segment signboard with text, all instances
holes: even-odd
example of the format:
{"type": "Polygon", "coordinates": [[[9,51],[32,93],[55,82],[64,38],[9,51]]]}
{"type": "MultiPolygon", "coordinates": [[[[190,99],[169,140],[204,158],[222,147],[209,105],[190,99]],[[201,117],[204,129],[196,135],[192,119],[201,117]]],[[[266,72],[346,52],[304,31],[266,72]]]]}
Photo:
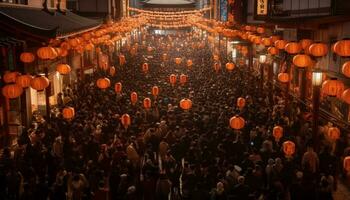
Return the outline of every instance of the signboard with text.
{"type": "Polygon", "coordinates": [[[255,1],[254,18],[260,20],[266,19],[268,15],[269,1],[270,0],[255,0],[255,1]]]}

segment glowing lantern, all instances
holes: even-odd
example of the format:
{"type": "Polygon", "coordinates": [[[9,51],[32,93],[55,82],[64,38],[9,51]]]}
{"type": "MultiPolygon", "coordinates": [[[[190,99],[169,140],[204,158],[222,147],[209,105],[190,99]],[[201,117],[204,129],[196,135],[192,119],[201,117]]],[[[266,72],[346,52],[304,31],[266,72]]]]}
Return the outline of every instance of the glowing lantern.
{"type": "Polygon", "coordinates": [[[68,41],[69,45],[74,48],[78,46],[80,42],[78,38],[73,38],[69,40],[68,41]]]}
{"type": "Polygon", "coordinates": [[[315,43],[311,45],[310,44],[309,50],[310,54],[316,57],[321,57],[327,55],[328,51],[328,48],[326,44],[322,43],[315,43]]]}
{"type": "Polygon", "coordinates": [[[344,63],[342,67],[342,72],[346,77],[350,78],[350,61],[348,61],[344,63]]]}
{"type": "Polygon", "coordinates": [[[245,120],[241,117],[239,116],[235,116],[231,118],[229,122],[230,123],[230,127],[235,130],[239,130],[243,128],[244,128],[245,124],[245,120]]]}
{"type": "Polygon", "coordinates": [[[123,114],[120,119],[121,121],[121,123],[124,127],[125,128],[127,129],[131,124],[131,119],[129,115],[127,114],[123,114]]]}
{"type": "Polygon", "coordinates": [[[329,127],[327,134],[329,138],[331,141],[335,141],[339,139],[340,137],[340,132],[339,128],[335,127],[331,127],[330,129],[329,127]]]}
{"type": "Polygon", "coordinates": [[[22,87],[16,84],[7,84],[9,85],[5,85],[2,89],[2,92],[3,96],[7,97],[5,98],[13,99],[19,97],[23,92],[23,91],[22,87]]]}
{"type": "Polygon", "coordinates": [[[193,65],[193,61],[189,59],[188,61],[187,59],[187,66],[190,67],[193,65]]]}
{"type": "Polygon", "coordinates": [[[217,63],[214,63],[214,69],[216,72],[217,73],[218,73],[221,67],[219,63],[215,62],[217,63]]]}
{"type": "Polygon", "coordinates": [[[278,80],[282,83],[288,83],[289,81],[289,74],[287,73],[279,73],[278,76],[278,80]]]}
{"type": "Polygon", "coordinates": [[[48,78],[47,78],[44,76],[37,76],[33,78],[31,82],[31,88],[32,88],[38,91],[42,91],[48,87],[50,83],[48,78]]]}
{"type": "Polygon", "coordinates": [[[126,62],[125,56],[123,55],[119,55],[119,63],[120,65],[124,65],[126,62]]]}
{"type": "Polygon", "coordinates": [[[21,75],[20,74],[19,72],[5,72],[5,74],[3,76],[3,81],[6,83],[15,83],[16,81],[17,76],[21,75]]]}
{"type": "Polygon", "coordinates": [[[343,167],[346,172],[350,172],[350,156],[346,156],[344,159],[343,163],[343,167]]]}
{"type": "Polygon", "coordinates": [[[119,94],[121,93],[122,89],[122,85],[119,81],[118,83],[115,83],[115,87],[114,88],[116,93],[119,94]]]}
{"type": "Polygon", "coordinates": [[[262,34],[266,31],[265,30],[263,27],[259,27],[256,29],[257,33],[262,34]]]}
{"type": "Polygon", "coordinates": [[[275,139],[275,141],[279,141],[283,136],[283,128],[280,126],[275,126],[273,129],[273,136],[275,139]]]}
{"type": "Polygon", "coordinates": [[[130,96],[130,97],[131,102],[134,106],[138,100],[138,96],[136,92],[132,92],[130,96]]]}
{"type": "Polygon", "coordinates": [[[182,59],[180,58],[175,58],[175,63],[178,65],[180,65],[182,61],[182,59]]]}
{"type": "Polygon", "coordinates": [[[23,75],[17,76],[16,80],[16,84],[22,87],[22,88],[26,88],[30,86],[31,84],[31,82],[33,78],[31,75],[27,74],[25,75],[23,75]]]}
{"type": "Polygon", "coordinates": [[[180,77],[180,84],[183,85],[187,82],[187,78],[188,78],[185,74],[181,74],[180,77]]]}
{"type": "Polygon", "coordinates": [[[69,50],[71,48],[68,42],[64,41],[66,42],[62,42],[60,45],[61,48],[67,50],[69,50]]]}
{"type": "Polygon", "coordinates": [[[274,45],[275,41],[276,41],[280,39],[280,36],[276,35],[271,35],[273,36],[270,36],[271,41],[274,45]]]}
{"type": "Polygon", "coordinates": [[[148,63],[143,63],[142,67],[142,71],[145,73],[147,73],[149,69],[149,67],[148,63]]]}
{"type": "Polygon", "coordinates": [[[180,107],[184,110],[186,111],[192,108],[192,101],[190,99],[184,98],[186,99],[182,99],[180,102],[180,107]]]}
{"type": "Polygon", "coordinates": [[[288,42],[284,40],[278,40],[276,41],[275,41],[274,45],[276,45],[274,46],[280,50],[284,50],[286,45],[287,45],[288,42]]]}
{"type": "Polygon", "coordinates": [[[260,36],[256,36],[253,41],[253,43],[257,45],[261,44],[262,40],[260,36]]]}
{"type": "Polygon", "coordinates": [[[231,62],[227,63],[226,64],[226,68],[228,71],[232,71],[235,67],[235,64],[231,62]]]}
{"type": "Polygon", "coordinates": [[[295,152],[295,143],[291,141],[287,141],[283,143],[283,151],[286,157],[292,157],[292,156],[295,152]]]}
{"type": "Polygon", "coordinates": [[[237,107],[241,109],[244,108],[245,104],[246,104],[246,100],[244,98],[240,97],[237,99],[237,107]]]}
{"type": "Polygon", "coordinates": [[[150,109],[151,107],[151,99],[149,98],[145,98],[143,101],[143,105],[145,109],[150,109]]]}
{"type": "Polygon", "coordinates": [[[40,59],[45,60],[49,60],[54,59],[58,56],[56,50],[54,48],[50,47],[42,47],[37,50],[37,55],[40,59]]]}
{"type": "Polygon", "coordinates": [[[90,51],[92,51],[94,49],[94,45],[91,43],[89,43],[85,45],[85,50],[90,51]]]}
{"type": "Polygon", "coordinates": [[[23,63],[32,63],[35,59],[35,57],[33,53],[27,52],[23,52],[22,54],[21,52],[20,59],[23,63]]]}
{"type": "Polygon", "coordinates": [[[279,49],[275,47],[269,47],[267,50],[270,55],[277,55],[279,53],[279,49]]]}
{"type": "Polygon", "coordinates": [[[67,107],[62,110],[62,114],[64,119],[69,120],[73,119],[75,115],[75,109],[72,107],[67,107]]]}
{"type": "Polygon", "coordinates": [[[308,49],[313,42],[312,40],[308,39],[303,39],[299,41],[300,44],[303,50],[304,50],[308,49]]]}
{"type": "Polygon", "coordinates": [[[298,54],[293,57],[293,64],[297,66],[297,67],[304,68],[310,66],[312,64],[312,60],[311,60],[310,56],[309,56],[305,54],[298,54]]]}
{"type": "Polygon", "coordinates": [[[341,97],[342,94],[344,90],[344,85],[341,81],[334,78],[333,78],[329,80],[324,81],[322,85],[322,90],[323,94],[333,97],[341,97]]]}
{"type": "Polygon", "coordinates": [[[96,83],[97,87],[104,90],[104,89],[108,89],[106,88],[110,87],[110,80],[107,78],[101,78],[97,80],[96,83]]]}
{"type": "Polygon", "coordinates": [[[300,44],[296,42],[291,42],[287,43],[284,49],[286,49],[284,50],[290,54],[295,54],[299,53],[302,49],[300,44]]]}
{"type": "Polygon", "coordinates": [[[58,64],[56,67],[56,71],[60,73],[62,75],[66,75],[70,73],[71,71],[71,67],[67,64],[58,64]]]}
{"type": "Polygon", "coordinates": [[[348,104],[350,104],[350,89],[345,90],[342,94],[341,99],[348,104]]]}
{"type": "Polygon", "coordinates": [[[171,74],[169,78],[170,83],[174,86],[176,84],[177,78],[175,74],[171,74]]]}
{"type": "Polygon", "coordinates": [[[270,38],[263,38],[261,41],[262,44],[266,47],[273,45],[272,44],[272,42],[270,38]]]}
{"type": "Polygon", "coordinates": [[[344,39],[346,40],[341,40],[335,43],[334,48],[333,48],[335,53],[339,55],[340,56],[345,57],[349,57],[350,55],[350,39],[344,39]]]}
{"type": "Polygon", "coordinates": [[[152,89],[152,94],[155,98],[156,97],[159,95],[159,87],[157,86],[153,86],[152,89]]]}
{"type": "Polygon", "coordinates": [[[113,66],[109,68],[109,75],[113,77],[114,75],[115,77],[116,71],[115,66],[114,68],[113,66]]]}
{"type": "Polygon", "coordinates": [[[64,49],[61,49],[59,56],[62,57],[66,57],[68,54],[68,50],[64,49]]]}

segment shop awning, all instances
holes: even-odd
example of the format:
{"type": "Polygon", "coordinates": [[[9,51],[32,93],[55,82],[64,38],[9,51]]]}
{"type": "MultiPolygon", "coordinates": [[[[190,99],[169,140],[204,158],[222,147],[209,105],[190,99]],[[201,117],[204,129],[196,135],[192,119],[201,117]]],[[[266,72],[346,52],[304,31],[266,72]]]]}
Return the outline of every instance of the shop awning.
{"type": "Polygon", "coordinates": [[[0,22],[4,28],[9,30],[13,29],[20,32],[22,31],[31,33],[33,35],[39,36],[45,38],[62,38],[78,33],[93,29],[98,27],[103,23],[100,21],[94,20],[77,15],[67,10],[64,14],[60,12],[54,10],[50,13],[38,8],[27,7],[5,6],[0,5],[0,22]]]}

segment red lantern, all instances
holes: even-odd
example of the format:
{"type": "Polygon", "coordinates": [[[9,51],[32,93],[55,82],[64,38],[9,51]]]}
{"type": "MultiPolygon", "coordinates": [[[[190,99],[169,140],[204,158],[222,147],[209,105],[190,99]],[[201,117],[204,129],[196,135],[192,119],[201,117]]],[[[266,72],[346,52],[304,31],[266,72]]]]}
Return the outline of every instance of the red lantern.
{"type": "Polygon", "coordinates": [[[295,42],[291,42],[287,43],[284,49],[286,49],[284,50],[290,54],[295,54],[299,53],[302,49],[301,45],[299,43],[295,42]]]}
{"type": "Polygon", "coordinates": [[[180,102],[180,107],[184,110],[186,111],[192,108],[192,101],[190,99],[184,98],[186,99],[182,99],[180,102]]]}
{"type": "Polygon", "coordinates": [[[71,67],[67,64],[58,64],[56,67],[56,71],[60,73],[62,75],[66,75],[70,73],[71,71],[71,67]]]}
{"type": "Polygon", "coordinates": [[[241,109],[244,108],[245,104],[246,104],[246,100],[244,98],[240,97],[237,99],[237,107],[241,109]]]}
{"type": "Polygon", "coordinates": [[[280,50],[281,50],[285,49],[285,45],[286,46],[288,42],[284,40],[277,40],[277,42],[276,40],[274,44],[275,46],[275,47],[279,49],[280,50]]]}
{"type": "Polygon", "coordinates": [[[153,86],[152,89],[152,94],[155,98],[156,97],[159,95],[159,90],[158,86],[153,86]]]}
{"type": "Polygon", "coordinates": [[[30,86],[31,84],[31,82],[33,78],[31,75],[27,74],[25,75],[21,75],[16,78],[16,84],[22,87],[22,88],[26,88],[30,86]]]}
{"type": "Polygon", "coordinates": [[[230,121],[230,127],[235,130],[239,130],[243,128],[244,128],[245,124],[245,120],[241,117],[239,116],[235,116],[231,118],[230,121]]]}
{"type": "Polygon", "coordinates": [[[147,73],[149,69],[149,67],[148,63],[143,63],[142,67],[142,71],[145,73],[147,73]]]}
{"type": "Polygon", "coordinates": [[[276,41],[280,39],[280,36],[276,35],[272,35],[270,38],[272,43],[274,44],[275,42],[276,41]]]}
{"type": "Polygon", "coordinates": [[[283,137],[283,128],[280,126],[275,126],[273,129],[273,136],[277,142],[278,141],[283,137]]]}
{"type": "Polygon", "coordinates": [[[127,114],[123,114],[120,119],[121,121],[121,123],[124,127],[125,128],[127,129],[131,124],[131,119],[129,115],[127,114]]]}
{"type": "Polygon", "coordinates": [[[293,64],[297,66],[297,67],[304,68],[310,66],[311,66],[312,62],[311,58],[309,58],[311,57],[305,54],[298,54],[293,57],[293,64]]]}
{"type": "Polygon", "coordinates": [[[48,78],[47,78],[44,76],[37,76],[33,78],[31,82],[31,88],[32,88],[38,91],[42,91],[48,87],[50,83],[48,78]]]}
{"type": "Polygon", "coordinates": [[[20,59],[23,63],[32,63],[35,59],[35,57],[33,53],[29,52],[23,52],[22,54],[21,52],[20,59]]]}
{"type": "Polygon", "coordinates": [[[132,92],[130,96],[131,102],[134,106],[138,100],[138,96],[136,92],[132,92]]]}
{"type": "Polygon", "coordinates": [[[278,76],[278,80],[282,83],[288,83],[289,81],[289,74],[287,73],[279,73],[278,76]]]}
{"type": "Polygon", "coordinates": [[[267,47],[272,45],[272,42],[270,38],[263,38],[262,41],[261,41],[264,46],[267,47]]]}
{"type": "Polygon", "coordinates": [[[269,54],[273,55],[277,55],[279,52],[278,48],[274,47],[269,47],[267,51],[268,51],[269,54]]]}
{"type": "Polygon", "coordinates": [[[21,74],[18,72],[11,72],[7,71],[3,76],[3,81],[6,83],[14,83],[16,82],[16,78],[21,74]]]}
{"type": "Polygon", "coordinates": [[[284,152],[286,157],[292,157],[292,156],[295,152],[295,143],[291,141],[287,141],[283,143],[283,152],[284,152]]]}
{"type": "Polygon", "coordinates": [[[185,74],[181,74],[180,77],[180,84],[183,85],[187,82],[187,78],[188,78],[185,74]]]}
{"type": "Polygon", "coordinates": [[[122,85],[119,81],[118,83],[115,83],[115,87],[114,88],[116,93],[119,94],[121,93],[122,89],[122,85]]]}
{"type": "Polygon", "coordinates": [[[330,140],[335,142],[337,140],[340,138],[340,132],[339,128],[335,127],[330,127],[332,128],[329,128],[327,133],[330,140]]]}
{"type": "Polygon", "coordinates": [[[259,27],[256,29],[257,33],[262,34],[266,31],[265,30],[263,27],[259,27]]]}
{"type": "Polygon", "coordinates": [[[346,77],[350,78],[350,61],[348,61],[344,63],[342,67],[342,72],[346,77]]]}
{"type": "Polygon", "coordinates": [[[171,74],[169,78],[170,82],[173,86],[176,84],[177,78],[175,74],[171,74]]]}
{"type": "Polygon", "coordinates": [[[37,55],[40,59],[45,60],[50,60],[55,59],[58,55],[56,51],[53,47],[42,47],[37,50],[37,55]]]}
{"type": "Polygon", "coordinates": [[[334,48],[333,48],[335,53],[339,55],[340,56],[345,57],[349,57],[350,55],[350,39],[344,39],[346,40],[341,40],[335,43],[334,48]]]}
{"type": "Polygon", "coordinates": [[[342,94],[342,97],[341,97],[343,101],[347,103],[348,104],[350,104],[350,89],[345,90],[342,94]]]}
{"type": "Polygon", "coordinates": [[[342,94],[344,90],[344,85],[341,81],[334,78],[327,80],[322,84],[322,92],[326,95],[333,97],[341,97],[342,94]]]}
{"type": "Polygon", "coordinates": [[[101,78],[97,80],[96,84],[98,88],[103,89],[103,90],[108,88],[109,86],[110,88],[110,80],[107,78],[101,78]]]}
{"type": "Polygon", "coordinates": [[[7,98],[11,99],[18,98],[23,92],[23,91],[22,87],[16,84],[7,84],[9,85],[5,85],[2,89],[2,93],[4,97],[5,96],[7,98]]]}
{"type": "Polygon", "coordinates": [[[311,54],[312,55],[316,57],[321,57],[327,55],[328,51],[328,48],[326,44],[322,43],[315,43],[311,45],[310,44],[309,51],[311,54]]]}
{"type": "Polygon", "coordinates": [[[304,50],[308,49],[313,42],[312,40],[308,39],[303,39],[299,41],[300,44],[303,50],[304,50]]]}
{"type": "Polygon", "coordinates": [[[73,107],[67,107],[63,109],[62,114],[64,119],[69,120],[73,119],[75,115],[75,111],[73,107]]]}
{"type": "Polygon", "coordinates": [[[149,98],[145,98],[143,101],[143,105],[145,109],[150,109],[152,104],[151,103],[151,99],[149,98]]]}
{"type": "Polygon", "coordinates": [[[260,36],[256,36],[253,41],[253,43],[257,45],[261,44],[262,40],[260,36]]]}
{"type": "Polygon", "coordinates": [[[226,68],[228,71],[232,71],[235,67],[235,64],[231,62],[227,63],[226,64],[226,68]]]}
{"type": "Polygon", "coordinates": [[[91,43],[89,43],[85,45],[85,50],[88,51],[92,51],[94,49],[94,45],[91,43]]]}

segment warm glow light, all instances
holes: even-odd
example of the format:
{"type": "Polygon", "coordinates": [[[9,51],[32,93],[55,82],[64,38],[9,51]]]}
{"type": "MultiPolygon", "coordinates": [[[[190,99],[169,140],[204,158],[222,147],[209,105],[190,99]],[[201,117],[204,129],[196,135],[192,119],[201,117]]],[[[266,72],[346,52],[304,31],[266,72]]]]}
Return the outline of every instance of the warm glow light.
{"type": "Polygon", "coordinates": [[[315,86],[321,86],[322,84],[322,77],[323,73],[320,71],[314,71],[312,75],[312,85],[315,86]]]}
{"type": "Polygon", "coordinates": [[[260,63],[263,64],[266,62],[267,58],[267,56],[265,55],[260,55],[259,60],[260,63]]]}

